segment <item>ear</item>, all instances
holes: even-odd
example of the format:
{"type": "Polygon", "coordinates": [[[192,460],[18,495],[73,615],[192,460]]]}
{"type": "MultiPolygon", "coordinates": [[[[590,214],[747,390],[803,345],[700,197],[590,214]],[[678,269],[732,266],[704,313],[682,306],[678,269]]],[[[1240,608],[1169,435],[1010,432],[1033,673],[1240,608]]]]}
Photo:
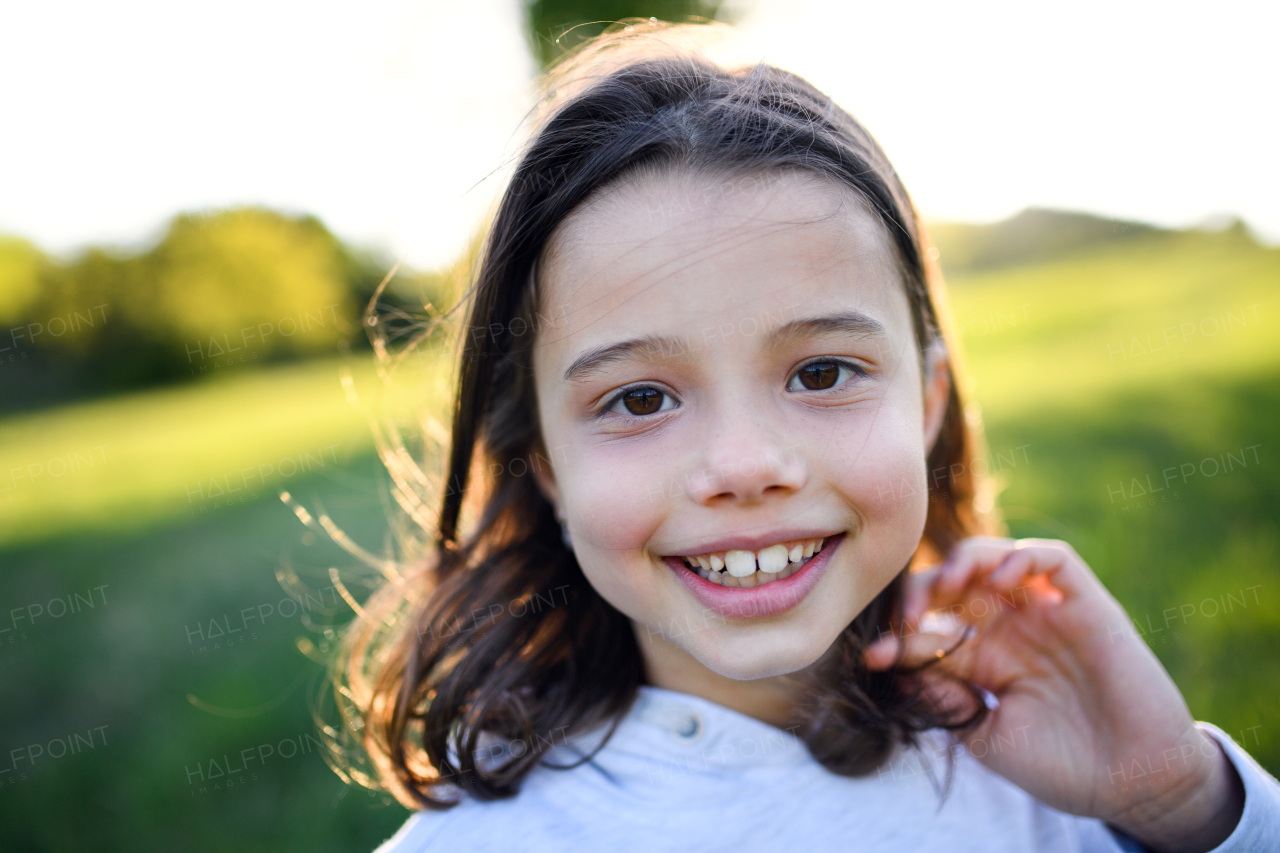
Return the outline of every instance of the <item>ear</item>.
{"type": "Polygon", "coordinates": [[[941,430],[951,391],[952,380],[947,352],[944,342],[940,338],[931,345],[926,353],[923,404],[923,430],[927,456],[932,451],[941,430]]]}
{"type": "Polygon", "coordinates": [[[545,451],[540,439],[532,456],[534,460],[530,466],[536,484],[541,492],[554,507],[557,519],[563,523],[565,518],[560,502],[559,493],[549,461],[549,456],[545,451]]]}

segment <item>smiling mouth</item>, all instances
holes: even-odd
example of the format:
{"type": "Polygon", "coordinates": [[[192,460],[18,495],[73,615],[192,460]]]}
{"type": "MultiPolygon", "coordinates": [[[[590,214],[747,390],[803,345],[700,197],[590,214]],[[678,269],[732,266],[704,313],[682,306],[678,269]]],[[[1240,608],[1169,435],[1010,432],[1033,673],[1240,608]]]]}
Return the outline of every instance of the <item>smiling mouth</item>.
{"type": "Polygon", "coordinates": [[[683,561],[687,568],[710,582],[729,587],[756,587],[786,578],[798,571],[822,549],[828,538],[795,540],[772,545],[757,551],[733,550],[675,558],[683,561]]]}

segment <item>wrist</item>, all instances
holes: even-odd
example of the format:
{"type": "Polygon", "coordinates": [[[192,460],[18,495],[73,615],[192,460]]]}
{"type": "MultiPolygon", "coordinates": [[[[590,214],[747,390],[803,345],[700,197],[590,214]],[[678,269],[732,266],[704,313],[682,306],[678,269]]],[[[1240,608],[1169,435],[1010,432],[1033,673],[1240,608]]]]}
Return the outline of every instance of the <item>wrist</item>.
{"type": "Polygon", "coordinates": [[[1130,808],[1119,818],[1108,821],[1150,849],[1162,853],[1205,853],[1221,845],[1231,834],[1239,823],[1244,807],[1245,794],[1242,780],[1222,746],[1213,738],[1197,728],[1194,733],[1198,735],[1197,754],[1202,759],[1193,772],[1178,780],[1167,790],[1130,808]]]}

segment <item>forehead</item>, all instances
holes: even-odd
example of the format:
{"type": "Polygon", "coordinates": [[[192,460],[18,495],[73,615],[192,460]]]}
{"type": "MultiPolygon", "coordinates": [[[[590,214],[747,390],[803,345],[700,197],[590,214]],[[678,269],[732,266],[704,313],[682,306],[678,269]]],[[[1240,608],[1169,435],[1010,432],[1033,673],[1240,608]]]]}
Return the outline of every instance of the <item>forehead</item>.
{"type": "Polygon", "coordinates": [[[895,337],[912,335],[910,312],[893,248],[883,226],[852,191],[818,176],[795,173],[736,176],[670,172],[627,180],[596,195],[563,221],[550,240],[539,273],[539,312],[556,318],[561,334],[541,336],[539,351],[579,347],[621,335],[698,334],[699,329],[767,317],[798,316],[834,307],[858,310],[875,318],[895,337]]]}

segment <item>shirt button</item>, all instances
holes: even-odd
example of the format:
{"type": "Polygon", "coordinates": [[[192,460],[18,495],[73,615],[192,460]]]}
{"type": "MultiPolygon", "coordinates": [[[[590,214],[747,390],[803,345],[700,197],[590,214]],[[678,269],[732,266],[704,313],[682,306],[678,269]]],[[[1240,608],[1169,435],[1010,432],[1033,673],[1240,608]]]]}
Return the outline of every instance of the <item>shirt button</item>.
{"type": "Polygon", "coordinates": [[[702,719],[700,715],[696,713],[691,713],[677,724],[673,729],[673,733],[682,739],[691,741],[697,739],[703,734],[705,727],[702,719]]]}

